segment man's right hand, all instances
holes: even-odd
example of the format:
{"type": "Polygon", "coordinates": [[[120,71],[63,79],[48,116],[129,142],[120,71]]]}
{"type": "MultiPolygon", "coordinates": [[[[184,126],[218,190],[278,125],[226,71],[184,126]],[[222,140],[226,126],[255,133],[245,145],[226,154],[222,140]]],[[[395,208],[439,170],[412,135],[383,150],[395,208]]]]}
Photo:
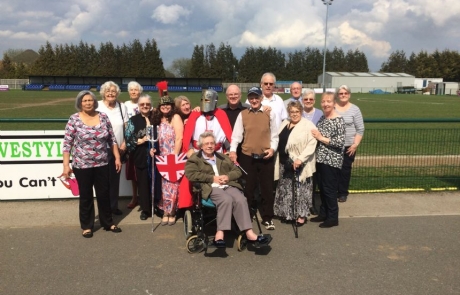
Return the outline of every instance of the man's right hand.
{"type": "Polygon", "coordinates": [[[236,152],[232,152],[232,150],[229,155],[230,160],[235,163],[237,162],[237,156],[236,152]]]}

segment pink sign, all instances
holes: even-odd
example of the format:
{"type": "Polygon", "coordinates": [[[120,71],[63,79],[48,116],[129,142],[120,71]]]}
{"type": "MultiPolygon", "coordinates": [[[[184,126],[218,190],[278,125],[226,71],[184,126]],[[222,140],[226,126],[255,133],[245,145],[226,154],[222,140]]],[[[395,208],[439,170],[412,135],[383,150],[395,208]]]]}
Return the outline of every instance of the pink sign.
{"type": "Polygon", "coordinates": [[[7,85],[0,85],[0,91],[8,91],[9,90],[9,86],[7,85]]]}

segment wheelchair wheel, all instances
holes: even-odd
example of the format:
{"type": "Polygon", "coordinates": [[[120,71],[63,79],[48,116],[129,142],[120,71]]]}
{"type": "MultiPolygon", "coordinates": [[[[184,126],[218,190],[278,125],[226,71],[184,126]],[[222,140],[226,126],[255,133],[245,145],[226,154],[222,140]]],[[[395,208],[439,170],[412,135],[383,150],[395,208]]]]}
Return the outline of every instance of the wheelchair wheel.
{"type": "Polygon", "coordinates": [[[197,235],[193,235],[187,239],[186,244],[187,251],[192,254],[194,253],[198,253],[204,250],[205,246],[204,241],[203,239],[198,237],[197,235]]]}
{"type": "Polygon", "coordinates": [[[193,223],[191,214],[190,210],[186,210],[183,218],[184,230],[185,238],[186,240],[190,238],[192,236],[193,232],[193,223]]]}
{"type": "Polygon", "coordinates": [[[239,252],[244,251],[247,247],[247,239],[245,233],[243,233],[239,235],[237,241],[237,248],[239,252]]]}

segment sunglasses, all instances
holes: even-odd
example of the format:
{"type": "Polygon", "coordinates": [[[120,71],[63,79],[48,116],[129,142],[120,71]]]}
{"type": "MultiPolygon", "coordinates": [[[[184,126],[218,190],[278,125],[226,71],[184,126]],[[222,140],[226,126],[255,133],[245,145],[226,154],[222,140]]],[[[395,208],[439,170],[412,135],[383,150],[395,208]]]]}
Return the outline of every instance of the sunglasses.
{"type": "Polygon", "coordinates": [[[316,99],[312,98],[304,98],[303,101],[313,101],[316,99]]]}
{"type": "Polygon", "coordinates": [[[262,83],[266,86],[268,85],[273,86],[274,84],[275,83],[266,82],[262,83]]]}
{"type": "Polygon", "coordinates": [[[142,107],[149,107],[152,105],[149,103],[139,103],[139,106],[142,107]]]}
{"type": "Polygon", "coordinates": [[[348,92],[343,92],[345,93],[337,93],[340,95],[348,95],[348,92]]]}

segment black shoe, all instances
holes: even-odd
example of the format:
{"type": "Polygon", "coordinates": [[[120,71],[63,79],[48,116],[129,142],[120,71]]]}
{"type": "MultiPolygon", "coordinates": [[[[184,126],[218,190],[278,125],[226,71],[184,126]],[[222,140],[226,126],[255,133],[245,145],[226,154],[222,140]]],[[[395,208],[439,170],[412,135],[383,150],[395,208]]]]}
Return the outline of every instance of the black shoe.
{"type": "Polygon", "coordinates": [[[271,235],[267,234],[268,235],[258,235],[256,240],[248,240],[247,238],[247,242],[253,244],[256,248],[269,245],[272,239],[271,235]]]}
{"type": "Polygon", "coordinates": [[[330,228],[336,226],[338,226],[338,221],[326,221],[324,222],[319,224],[319,227],[322,228],[330,228]]]}
{"type": "Polygon", "coordinates": [[[93,236],[93,232],[91,231],[87,232],[82,233],[82,236],[85,238],[92,238],[93,236]]]}
{"type": "Polygon", "coordinates": [[[121,215],[124,213],[119,209],[115,209],[111,211],[113,212],[112,213],[115,215],[121,215]]]}
{"type": "Polygon", "coordinates": [[[315,207],[310,207],[310,209],[309,210],[312,215],[318,215],[318,212],[315,207]]]}
{"type": "Polygon", "coordinates": [[[338,202],[346,202],[347,200],[347,196],[342,196],[338,198],[338,202]]]}
{"type": "Polygon", "coordinates": [[[326,218],[321,216],[316,216],[318,217],[314,217],[310,219],[310,222],[322,222],[326,220],[326,218]]]}
{"type": "Polygon", "coordinates": [[[108,228],[104,228],[106,232],[107,231],[110,231],[114,233],[118,233],[122,232],[121,228],[120,228],[115,225],[112,226],[108,228]]]}
{"type": "Polygon", "coordinates": [[[217,248],[226,248],[226,244],[224,240],[222,239],[218,239],[220,240],[213,240],[213,245],[217,248]]]}
{"type": "Polygon", "coordinates": [[[142,211],[140,215],[140,220],[147,220],[148,216],[147,212],[143,211],[142,211]]]}

